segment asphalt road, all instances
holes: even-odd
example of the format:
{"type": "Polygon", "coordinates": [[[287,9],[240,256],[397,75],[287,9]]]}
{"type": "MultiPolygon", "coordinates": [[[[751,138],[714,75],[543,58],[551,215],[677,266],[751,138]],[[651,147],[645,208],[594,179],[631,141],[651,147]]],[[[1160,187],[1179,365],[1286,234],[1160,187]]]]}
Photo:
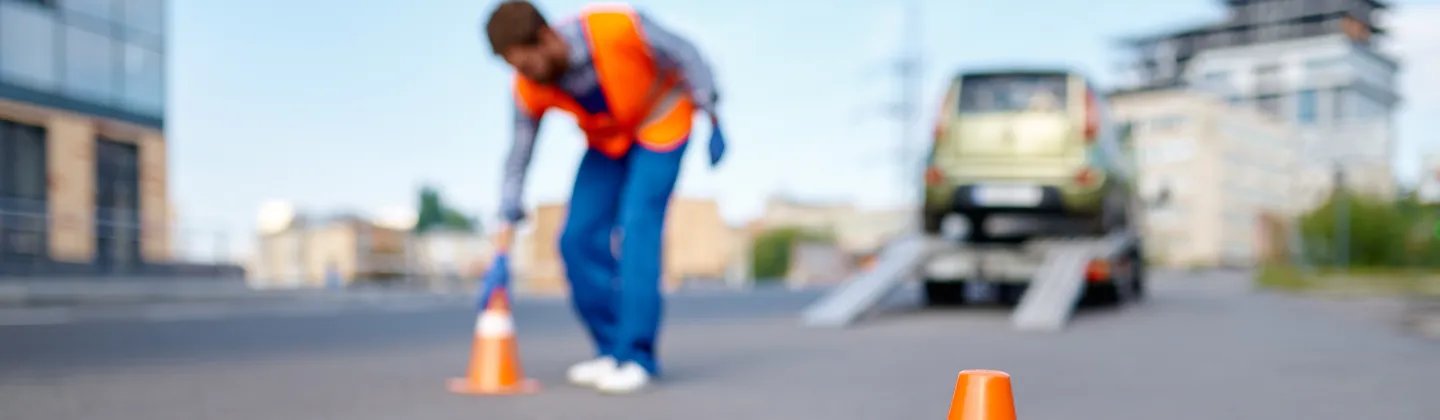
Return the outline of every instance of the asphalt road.
{"type": "Polygon", "coordinates": [[[1164,275],[1147,302],[1119,310],[1083,310],[1065,333],[1025,334],[1011,331],[1001,309],[918,310],[909,295],[896,297],[888,310],[848,331],[800,328],[795,314],[817,294],[772,291],[741,295],[716,294],[673,298],[663,344],[667,376],[658,388],[640,396],[606,397],[562,383],[564,366],[588,353],[567,307],[559,302],[527,302],[517,307],[524,366],[547,386],[539,395],[495,398],[450,395],[444,389],[445,379],[463,372],[472,318],[462,304],[403,312],[376,310],[288,316],[240,316],[194,321],[103,321],[54,325],[0,327],[0,418],[7,420],[113,420],[626,419],[915,419],[944,417],[957,371],[969,368],[1002,369],[1013,374],[1020,418],[1028,420],[1345,419],[1440,419],[1440,343],[1404,336],[1394,327],[1339,305],[1245,291],[1240,273],[1164,275]]]}

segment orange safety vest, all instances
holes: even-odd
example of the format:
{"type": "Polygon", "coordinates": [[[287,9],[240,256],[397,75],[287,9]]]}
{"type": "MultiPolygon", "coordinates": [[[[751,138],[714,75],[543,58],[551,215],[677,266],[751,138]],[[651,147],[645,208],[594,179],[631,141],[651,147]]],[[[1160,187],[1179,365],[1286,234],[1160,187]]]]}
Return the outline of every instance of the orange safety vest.
{"type": "Polygon", "coordinates": [[[550,108],[558,108],[574,116],[579,126],[586,135],[588,146],[614,158],[624,156],[635,142],[653,151],[672,151],[686,140],[691,130],[694,102],[683,89],[679,75],[675,71],[663,72],[655,65],[654,53],[641,30],[637,13],[628,6],[592,6],[580,14],[579,19],[585,30],[599,86],[604,95],[605,111],[594,113],[587,111],[577,100],[556,87],[538,83],[516,74],[514,87],[516,95],[527,113],[533,116],[541,115],[550,108]]]}

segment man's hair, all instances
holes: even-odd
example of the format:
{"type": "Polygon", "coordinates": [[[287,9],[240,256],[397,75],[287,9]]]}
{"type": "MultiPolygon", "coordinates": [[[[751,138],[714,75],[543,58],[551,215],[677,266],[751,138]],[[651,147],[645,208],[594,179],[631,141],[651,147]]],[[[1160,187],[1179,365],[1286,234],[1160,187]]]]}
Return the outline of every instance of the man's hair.
{"type": "Polygon", "coordinates": [[[514,46],[532,46],[538,44],[541,31],[549,26],[542,13],[530,2],[525,0],[510,0],[502,3],[492,12],[486,25],[486,32],[494,54],[501,54],[514,46]]]}

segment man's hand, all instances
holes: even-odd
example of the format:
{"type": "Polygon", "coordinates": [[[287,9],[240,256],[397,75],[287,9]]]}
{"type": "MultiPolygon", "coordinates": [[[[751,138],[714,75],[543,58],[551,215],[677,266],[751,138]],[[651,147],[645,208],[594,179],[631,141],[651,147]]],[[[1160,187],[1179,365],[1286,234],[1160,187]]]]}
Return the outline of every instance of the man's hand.
{"type": "Polygon", "coordinates": [[[507,199],[501,206],[501,217],[506,223],[512,225],[525,219],[526,215],[523,206],[519,201],[519,199],[507,199]]]}
{"type": "Polygon", "coordinates": [[[712,134],[708,146],[711,167],[717,166],[723,158],[726,148],[725,139],[717,117],[712,115],[711,119],[712,129],[712,134]]]}
{"type": "Polygon", "coordinates": [[[491,239],[498,254],[499,253],[504,254],[509,252],[514,239],[514,232],[511,224],[507,223],[501,225],[493,235],[491,239]]]}

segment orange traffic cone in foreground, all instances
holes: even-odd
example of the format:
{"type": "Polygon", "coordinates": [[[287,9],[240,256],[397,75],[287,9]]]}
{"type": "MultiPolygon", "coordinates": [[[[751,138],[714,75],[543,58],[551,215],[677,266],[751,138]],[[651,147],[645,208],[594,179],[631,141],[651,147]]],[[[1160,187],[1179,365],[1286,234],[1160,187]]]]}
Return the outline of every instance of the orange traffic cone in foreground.
{"type": "Polygon", "coordinates": [[[1016,416],[1009,373],[993,370],[966,370],[959,373],[947,418],[949,420],[1015,420],[1016,416]]]}
{"type": "Polygon", "coordinates": [[[518,349],[515,341],[513,320],[503,288],[497,288],[491,295],[488,303],[482,310],[476,322],[474,339],[467,377],[450,379],[449,387],[450,391],[463,394],[488,395],[505,395],[533,393],[539,391],[539,382],[524,377],[519,358],[518,349]]]}

